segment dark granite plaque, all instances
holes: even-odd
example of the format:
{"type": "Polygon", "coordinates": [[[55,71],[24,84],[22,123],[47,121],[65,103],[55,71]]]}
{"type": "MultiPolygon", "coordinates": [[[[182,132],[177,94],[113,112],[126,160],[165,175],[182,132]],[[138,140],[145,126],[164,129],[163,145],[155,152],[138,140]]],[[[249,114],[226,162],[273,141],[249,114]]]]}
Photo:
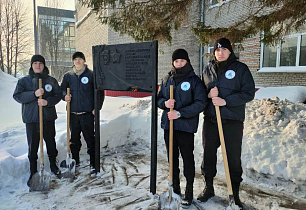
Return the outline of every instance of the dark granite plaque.
{"type": "Polygon", "coordinates": [[[138,91],[145,92],[152,92],[154,87],[154,83],[156,83],[157,67],[157,44],[156,40],[151,42],[133,43],[128,44],[110,45],[103,45],[93,46],[93,68],[96,78],[96,89],[112,90],[127,91],[137,88],[138,91]]]}

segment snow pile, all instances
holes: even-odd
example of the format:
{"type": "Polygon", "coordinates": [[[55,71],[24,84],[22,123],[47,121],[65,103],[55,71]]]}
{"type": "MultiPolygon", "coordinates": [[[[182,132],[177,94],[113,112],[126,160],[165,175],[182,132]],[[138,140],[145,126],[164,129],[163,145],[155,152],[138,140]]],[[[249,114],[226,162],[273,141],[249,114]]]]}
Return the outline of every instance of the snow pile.
{"type": "MultiPolygon", "coordinates": [[[[255,171],[259,174],[268,175],[272,176],[281,180],[285,180],[293,182],[296,186],[306,183],[305,175],[306,173],[306,158],[305,154],[306,142],[306,105],[299,103],[293,103],[287,100],[280,100],[279,98],[275,97],[270,99],[255,100],[247,104],[242,158],[244,169],[251,171],[255,171]]],[[[296,191],[301,189],[292,189],[296,191]]]]}

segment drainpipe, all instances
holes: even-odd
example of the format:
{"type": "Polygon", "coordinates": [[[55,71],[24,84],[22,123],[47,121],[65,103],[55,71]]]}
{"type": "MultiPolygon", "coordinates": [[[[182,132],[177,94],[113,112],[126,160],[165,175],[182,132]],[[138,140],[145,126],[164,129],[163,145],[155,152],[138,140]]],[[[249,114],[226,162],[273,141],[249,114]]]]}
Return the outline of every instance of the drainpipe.
{"type": "MultiPolygon", "coordinates": [[[[202,44],[200,46],[200,73],[199,71],[200,75],[201,76],[202,76],[203,68],[203,60],[204,48],[202,44]]],[[[202,0],[201,3],[202,4],[201,7],[201,17],[200,21],[203,25],[204,23],[204,15],[205,17],[204,12],[205,0],[202,0]]]]}

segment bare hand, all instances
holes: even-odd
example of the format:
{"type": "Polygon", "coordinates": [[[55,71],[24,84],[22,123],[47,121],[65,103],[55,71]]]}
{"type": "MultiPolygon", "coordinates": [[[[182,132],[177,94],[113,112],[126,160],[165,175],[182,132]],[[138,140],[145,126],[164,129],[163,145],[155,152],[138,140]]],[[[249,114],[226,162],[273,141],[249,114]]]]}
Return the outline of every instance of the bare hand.
{"type": "Polygon", "coordinates": [[[208,95],[208,98],[213,98],[218,96],[218,89],[219,88],[215,87],[211,89],[208,95]]]}
{"type": "Polygon", "coordinates": [[[226,101],[223,99],[219,97],[215,97],[213,98],[212,99],[212,103],[216,106],[225,106],[226,105],[226,101]]]}
{"type": "Polygon", "coordinates": [[[69,97],[67,94],[65,97],[65,101],[67,102],[71,102],[71,97],[72,97],[70,93],[69,97]]]}
{"type": "Polygon", "coordinates": [[[96,109],[92,110],[92,114],[95,115],[95,110],[96,109]]]}
{"type": "Polygon", "coordinates": [[[47,106],[48,102],[47,100],[43,99],[38,99],[38,105],[41,106],[47,106]]]}
{"type": "Polygon", "coordinates": [[[44,93],[44,89],[42,88],[40,88],[35,91],[35,96],[38,97],[43,95],[44,93]]]}
{"type": "Polygon", "coordinates": [[[179,117],[177,115],[177,111],[175,110],[168,112],[168,118],[169,120],[178,119],[179,117]]]}
{"type": "Polygon", "coordinates": [[[175,100],[176,99],[170,99],[165,102],[165,106],[168,108],[174,108],[175,100]]]}

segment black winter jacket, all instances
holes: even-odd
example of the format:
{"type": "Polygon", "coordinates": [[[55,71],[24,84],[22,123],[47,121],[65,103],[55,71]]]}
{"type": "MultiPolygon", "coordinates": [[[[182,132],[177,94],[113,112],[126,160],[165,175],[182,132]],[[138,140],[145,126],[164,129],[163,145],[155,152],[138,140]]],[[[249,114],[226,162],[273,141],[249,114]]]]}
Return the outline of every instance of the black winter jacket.
{"type": "Polygon", "coordinates": [[[199,119],[199,114],[204,110],[207,103],[207,96],[205,92],[203,84],[198,76],[192,71],[188,74],[175,86],[175,83],[170,75],[171,75],[171,72],[163,79],[159,89],[158,96],[158,107],[164,110],[162,115],[161,122],[161,127],[166,130],[169,130],[169,121],[167,113],[171,110],[165,107],[165,102],[170,99],[170,85],[174,85],[174,99],[176,100],[174,110],[181,112],[181,117],[173,121],[174,126],[174,130],[177,130],[192,133],[196,133],[197,131],[199,119]]]}
{"type": "Polygon", "coordinates": [[[44,94],[42,98],[48,101],[47,106],[43,106],[43,121],[54,121],[57,117],[55,106],[61,99],[61,91],[59,86],[57,80],[49,75],[49,70],[45,67],[42,74],[35,74],[31,67],[29,71],[29,75],[24,77],[19,80],[16,86],[15,90],[13,94],[13,98],[18,102],[22,104],[22,118],[24,123],[39,123],[39,114],[38,97],[35,96],[35,92],[39,87],[39,78],[43,79],[42,80],[42,86],[44,89],[44,94]]]}
{"type": "MultiPolygon", "coordinates": [[[[67,88],[70,88],[70,92],[72,96],[71,99],[71,112],[92,112],[94,109],[94,84],[93,71],[89,70],[86,65],[85,71],[80,75],[81,76],[76,75],[74,71],[72,70],[64,75],[64,77],[61,84],[62,96],[62,100],[65,100],[65,97],[67,93],[67,88]]],[[[102,106],[104,99],[104,91],[100,91],[100,99],[101,103],[99,105],[98,103],[99,111],[102,107],[102,106]]]]}
{"type": "MultiPolygon", "coordinates": [[[[203,71],[202,77],[207,95],[213,87],[217,86],[219,93],[219,97],[224,99],[226,102],[226,106],[220,106],[221,118],[224,119],[244,121],[245,117],[245,107],[246,103],[254,99],[255,93],[255,86],[253,78],[249,69],[245,64],[235,60],[229,64],[227,68],[218,79],[216,72],[216,65],[213,59],[213,61],[209,63],[203,71]]],[[[209,98],[207,107],[204,112],[205,116],[216,118],[215,108],[212,102],[212,98],[209,98]]]]}

